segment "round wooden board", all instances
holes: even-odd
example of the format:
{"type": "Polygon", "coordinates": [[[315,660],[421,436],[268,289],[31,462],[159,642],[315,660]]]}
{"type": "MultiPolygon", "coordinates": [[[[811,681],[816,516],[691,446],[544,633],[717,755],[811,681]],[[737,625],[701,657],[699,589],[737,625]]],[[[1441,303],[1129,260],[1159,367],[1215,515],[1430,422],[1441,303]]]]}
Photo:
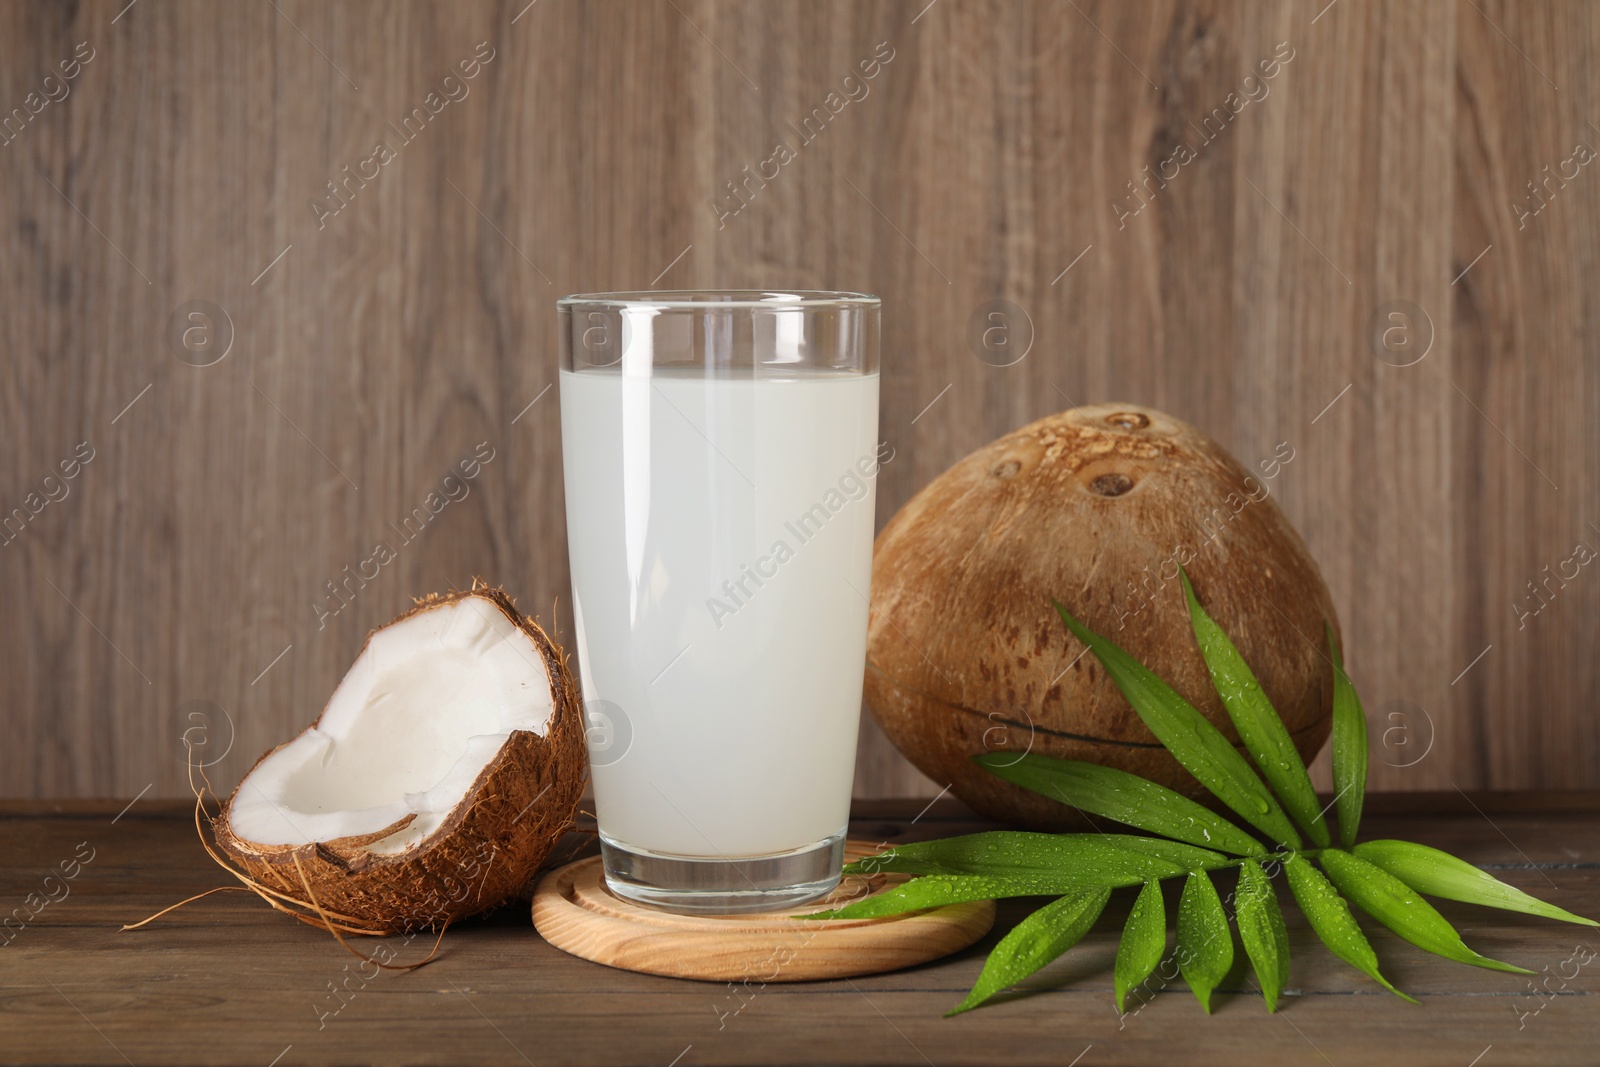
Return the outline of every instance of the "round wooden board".
{"type": "MultiPolygon", "coordinates": [[[[993,901],[969,902],[876,919],[808,921],[779,912],[712,916],[680,915],[636,904],[613,895],[605,886],[600,856],[559,867],[538,882],[531,909],[536,930],[551,944],[578,957],[617,968],[670,977],[718,981],[790,982],[842,978],[896,970],[937,959],[973,944],[991,928],[996,913],[993,901]]],[[[908,875],[881,874],[847,876],[829,898],[793,909],[796,914],[828,910],[905,882],[908,875]]],[[[846,846],[846,862],[882,851],[879,844],[850,839],[846,846]]]]}

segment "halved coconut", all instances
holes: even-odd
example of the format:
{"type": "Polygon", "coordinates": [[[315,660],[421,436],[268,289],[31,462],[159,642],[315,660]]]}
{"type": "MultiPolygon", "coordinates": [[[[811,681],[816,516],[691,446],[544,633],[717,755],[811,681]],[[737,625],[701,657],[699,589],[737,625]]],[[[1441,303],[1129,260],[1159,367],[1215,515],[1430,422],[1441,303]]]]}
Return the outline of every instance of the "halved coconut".
{"type": "Polygon", "coordinates": [[[580,699],[562,653],[534,621],[520,614],[504,592],[475,585],[472,590],[421,599],[413,609],[373,633],[316,722],[294,739],[266,753],[243,779],[213,825],[217,845],[255,881],[342,925],[374,932],[402,932],[445,924],[501,904],[526,886],[571,820],[584,787],[586,760],[580,699]]]}

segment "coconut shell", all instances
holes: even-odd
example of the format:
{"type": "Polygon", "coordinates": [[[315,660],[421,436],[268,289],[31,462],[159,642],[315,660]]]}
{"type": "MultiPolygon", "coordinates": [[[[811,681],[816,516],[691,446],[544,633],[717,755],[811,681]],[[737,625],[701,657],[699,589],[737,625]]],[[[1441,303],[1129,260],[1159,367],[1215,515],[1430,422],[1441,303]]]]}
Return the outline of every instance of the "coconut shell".
{"type": "Polygon", "coordinates": [[[563,652],[534,620],[521,614],[505,592],[475,584],[473,589],[423,598],[389,625],[472,596],[488,600],[526,633],[541,655],[552,685],[553,711],[545,736],[516,730],[475,781],[460,804],[434,833],[404,852],[392,855],[372,853],[362,847],[402,828],[410,816],[379,834],[300,846],[262,845],[237,837],[229,826],[232,797],[212,825],[216,843],[226,857],[257,883],[296,899],[313,916],[319,909],[372,932],[401,933],[444,925],[500,905],[524,891],[565,830],[570,828],[588,776],[581,699],[563,652]]]}
{"type": "Polygon", "coordinates": [[[1209,803],[1212,798],[1143,724],[1094,656],[1064,626],[1051,601],[1140,659],[1239,745],[1194,639],[1177,567],[1184,566],[1202,604],[1236,644],[1289,729],[1302,759],[1312,760],[1331,732],[1333,674],[1324,635],[1325,620],[1339,632],[1333,605],[1317,566],[1271,495],[1272,479],[1293,451],[1265,458],[1252,473],[1196,428],[1154,409],[1119,403],[1078,408],[1031,423],[968,455],[914,496],[875,540],[865,702],[890,740],[917,768],[987,817],[1035,829],[1085,829],[1086,821],[1071,808],[1001,780],[971,762],[971,756],[992,751],[1026,751],[1114,766],[1209,803]]]}

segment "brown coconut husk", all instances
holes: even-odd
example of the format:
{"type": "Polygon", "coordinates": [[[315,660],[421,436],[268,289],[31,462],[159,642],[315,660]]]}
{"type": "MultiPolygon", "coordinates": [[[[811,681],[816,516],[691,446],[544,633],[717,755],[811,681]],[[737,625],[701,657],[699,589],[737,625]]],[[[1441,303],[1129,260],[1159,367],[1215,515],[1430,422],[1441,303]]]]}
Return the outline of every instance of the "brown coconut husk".
{"type": "Polygon", "coordinates": [[[1339,629],[1331,597],[1306,546],[1263,486],[1276,488],[1189,424],[1149,407],[1120,403],[1083,406],[1035,421],[969,454],[915,495],[883,529],[875,544],[864,700],[889,739],[924,773],[987,817],[1038,830],[1084,830],[1089,825],[1075,809],[1009,783],[971,762],[971,756],[992,751],[1024,751],[1115,766],[1210,804],[1213,799],[1144,725],[1096,659],[1067,630],[1050,602],[1057,599],[1084,625],[1120,645],[1175,688],[1242,750],[1194,639],[1176,565],[1183,563],[1208,614],[1231,636],[1283,719],[1303,760],[1312,760],[1330,733],[1333,673],[1324,636],[1324,621],[1339,629]],[[1173,558],[1182,544],[1193,550],[1188,560],[1173,558]]]}
{"type": "Polygon", "coordinates": [[[213,848],[202,827],[204,789],[196,788],[196,827],[210,856],[244,884],[223,889],[251,889],[273,906],[336,935],[408,934],[425,928],[442,932],[451,922],[492,909],[522,893],[573,821],[588,775],[581,699],[565,655],[533,618],[519,614],[510,596],[475,579],[471,589],[423,597],[388,626],[474,596],[490,602],[527,635],[538,651],[552,686],[553,710],[545,736],[515,730],[493,760],[480,773],[462,801],[439,828],[405,852],[389,856],[369,851],[367,847],[410,824],[411,815],[376,833],[303,845],[262,845],[234,834],[229,819],[233,796],[209,822],[213,848]]]}

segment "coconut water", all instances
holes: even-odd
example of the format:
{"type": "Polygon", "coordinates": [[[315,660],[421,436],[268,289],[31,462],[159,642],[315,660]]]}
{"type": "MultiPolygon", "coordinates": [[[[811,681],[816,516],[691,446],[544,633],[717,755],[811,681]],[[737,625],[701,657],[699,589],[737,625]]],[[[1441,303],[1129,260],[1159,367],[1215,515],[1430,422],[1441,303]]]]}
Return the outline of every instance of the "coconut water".
{"type": "Polygon", "coordinates": [[[706,858],[766,855],[815,845],[844,830],[848,815],[864,668],[876,470],[887,457],[876,444],[878,375],[762,366],[755,377],[646,367],[636,374],[613,366],[560,373],[565,488],[579,669],[586,704],[598,819],[604,837],[633,850],[706,858]]]}

